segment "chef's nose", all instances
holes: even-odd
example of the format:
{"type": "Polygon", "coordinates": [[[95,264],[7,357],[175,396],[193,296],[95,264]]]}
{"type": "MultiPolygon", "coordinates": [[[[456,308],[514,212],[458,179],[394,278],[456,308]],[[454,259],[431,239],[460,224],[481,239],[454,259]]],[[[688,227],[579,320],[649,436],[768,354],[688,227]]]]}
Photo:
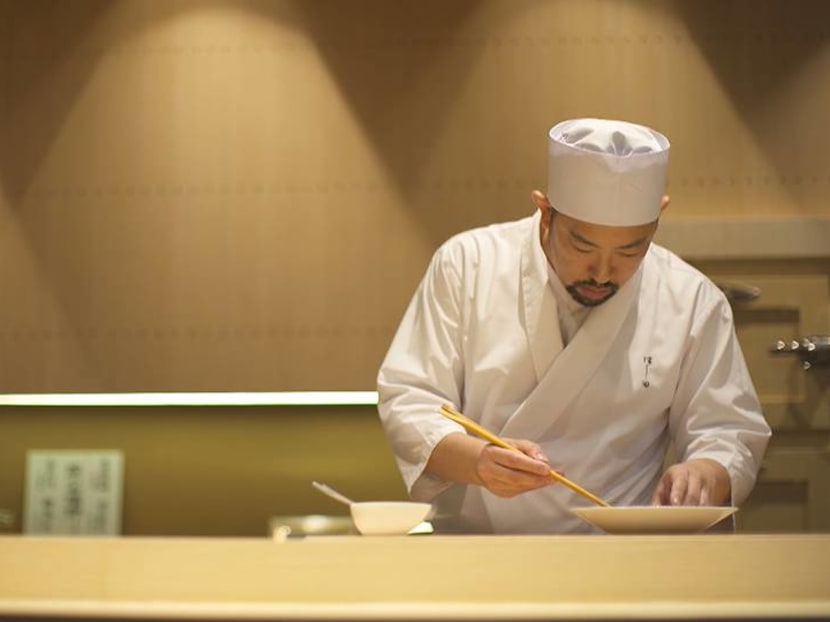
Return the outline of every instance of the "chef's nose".
{"type": "Polygon", "coordinates": [[[599,257],[594,264],[592,278],[598,283],[606,283],[611,281],[614,270],[612,261],[610,257],[599,257]]]}

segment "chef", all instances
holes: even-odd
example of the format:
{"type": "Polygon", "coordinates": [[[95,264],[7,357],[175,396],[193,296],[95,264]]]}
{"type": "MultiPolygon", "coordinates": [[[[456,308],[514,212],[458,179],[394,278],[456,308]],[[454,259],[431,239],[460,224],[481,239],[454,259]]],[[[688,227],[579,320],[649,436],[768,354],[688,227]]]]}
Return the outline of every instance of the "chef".
{"type": "Polygon", "coordinates": [[[661,214],[670,201],[665,192],[669,141],[655,130],[625,121],[578,119],[561,122],[550,130],[548,192],[533,191],[534,214],[521,220],[471,230],[452,237],[437,250],[404,316],[378,374],[379,415],[411,498],[434,503],[436,531],[471,533],[559,533],[593,531],[568,509],[590,503],[549,476],[550,467],[614,505],[725,505],[742,503],[752,489],[770,435],[736,338],[730,306],[720,290],[701,273],[652,241],[661,214]],[[447,402],[489,430],[513,442],[522,452],[502,449],[470,435],[438,411],[447,402]]]}

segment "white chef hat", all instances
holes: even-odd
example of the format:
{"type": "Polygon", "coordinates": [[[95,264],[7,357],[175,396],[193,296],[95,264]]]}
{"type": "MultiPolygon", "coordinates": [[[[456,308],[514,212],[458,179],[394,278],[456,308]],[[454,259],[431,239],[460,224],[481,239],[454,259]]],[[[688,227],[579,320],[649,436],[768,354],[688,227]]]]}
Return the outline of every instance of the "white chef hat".
{"type": "Polygon", "coordinates": [[[661,200],[665,190],[669,147],[669,142],[665,136],[644,126],[622,121],[585,118],[565,121],[553,127],[549,133],[549,160],[548,197],[555,210],[579,220],[603,225],[620,226],[640,225],[654,221],[659,217],[661,200]]]}

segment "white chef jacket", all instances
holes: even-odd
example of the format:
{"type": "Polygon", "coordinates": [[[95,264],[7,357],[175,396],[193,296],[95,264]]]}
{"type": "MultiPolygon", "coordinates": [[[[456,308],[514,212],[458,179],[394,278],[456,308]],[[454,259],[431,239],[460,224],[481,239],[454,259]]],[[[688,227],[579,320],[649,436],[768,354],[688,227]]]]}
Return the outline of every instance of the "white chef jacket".
{"type": "Polygon", "coordinates": [[[423,471],[433,450],[447,434],[464,430],[438,413],[442,403],[449,403],[500,436],[536,441],[557,471],[614,505],[647,505],[662,474],[668,443],[673,440],[678,461],[708,457],[725,466],[731,479],[733,504],[740,504],[752,489],[770,434],[734,331],[731,309],[725,297],[708,278],[667,250],[653,243],[635,275],[609,300],[593,309],[570,343],[563,349],[555,298],[548,281],[548,264],[540,243],[539,211],[529,218],[463,232],[446,241],[436,253],[403,318],[378,374],[379,414],[407,488],[414,499],[434,502],[436,530],[487,533],[542,533],[595,531],[568,510],[591,503],[560,484],[505,499],[492,494],[486,488],[445,482],[423,471]]]}

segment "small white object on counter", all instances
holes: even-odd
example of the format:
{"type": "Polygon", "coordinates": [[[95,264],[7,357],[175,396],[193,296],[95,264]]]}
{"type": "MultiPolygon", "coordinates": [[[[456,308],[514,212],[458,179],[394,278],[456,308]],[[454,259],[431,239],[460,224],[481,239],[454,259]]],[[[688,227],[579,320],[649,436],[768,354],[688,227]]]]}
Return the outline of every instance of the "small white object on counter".
{"type": "Polygon", "coordinates": [[[408,533],[425,520],[431,508],[431,504],[405,501],[370,501],[353,503],[350,506],[351,515],[357,529],[362,535],[403,535],[408,533]]]}
{"type": "Polygon", "coordinates": [[[419,526],[427,517],[431,509],[431,504],[406,501],[377,501],[357,502],[353,500],[326,484],[314,481],[312,485],[322,493],[339,502],[349,506],[353,523],[361,535],[405,535],[418,528],[418,533],[431,533],[431,526],[419,526]]]}

